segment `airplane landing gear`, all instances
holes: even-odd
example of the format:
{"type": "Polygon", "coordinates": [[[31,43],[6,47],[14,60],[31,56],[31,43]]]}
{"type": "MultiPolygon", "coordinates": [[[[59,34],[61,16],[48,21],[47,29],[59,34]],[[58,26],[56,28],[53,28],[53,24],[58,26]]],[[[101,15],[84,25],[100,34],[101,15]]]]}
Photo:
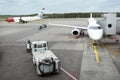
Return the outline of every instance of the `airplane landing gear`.
{"type": "Polygon", "coordinates": [[[80,36],[84,36],[84,31],[82,29],[80,32],[80,36]]]}
{"type": "Polygon", "coordinates": [[[93,46],[97,46],[97,42],[95,40],[93,43],[93,46]]]}

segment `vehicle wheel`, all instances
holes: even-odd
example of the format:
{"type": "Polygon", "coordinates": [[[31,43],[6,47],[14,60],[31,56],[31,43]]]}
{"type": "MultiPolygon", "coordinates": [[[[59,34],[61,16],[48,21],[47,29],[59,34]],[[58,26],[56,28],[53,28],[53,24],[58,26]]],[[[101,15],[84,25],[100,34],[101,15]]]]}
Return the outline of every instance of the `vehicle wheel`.
{"type": "Polygon", "coordinates": [[[42,26],[40,26],[39,29],[40,31],[42,28],[42,26]]]}
{"type": "Polygon", "coordinates": [[[48,27],[46,26],[48,25],[44,25],[44,28],[48,27]]]}

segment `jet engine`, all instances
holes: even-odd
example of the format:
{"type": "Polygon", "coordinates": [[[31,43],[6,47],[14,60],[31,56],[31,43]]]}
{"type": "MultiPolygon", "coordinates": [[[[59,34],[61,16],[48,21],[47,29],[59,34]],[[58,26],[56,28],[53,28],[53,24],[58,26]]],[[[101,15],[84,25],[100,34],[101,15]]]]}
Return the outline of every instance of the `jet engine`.
{"type": "Polygon", "coordinates": [[[80,32],[80,30],[78,29],[73,29],[71,33],[73,36],[79,36],[80,32]]]}

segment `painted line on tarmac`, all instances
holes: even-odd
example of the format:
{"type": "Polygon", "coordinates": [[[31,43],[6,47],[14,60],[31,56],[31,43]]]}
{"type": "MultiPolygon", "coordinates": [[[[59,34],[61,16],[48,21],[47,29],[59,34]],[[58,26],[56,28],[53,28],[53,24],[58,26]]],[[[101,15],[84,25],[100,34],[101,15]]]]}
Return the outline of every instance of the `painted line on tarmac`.
{"type": "Polygon", "coordinates": [[[96,50],[96,46],[93,46],[95,57],[96,62],[100,62],[97,49],[96,50]]]}
{"type": "Polygon", "coordinates": [[[0,45],[0,47],[7,46],[25,46],[21,44],[2,44],[4,45],[0,45]]]}
{"type": "Polygon", "coordinates": [[[93,44],[94,43],[96,42],[94,41],[91,42],[93,45],[93,47],[95,58],[96,62],[100,62],[100,61],[97,49],[96,50],[96,45],[93,44]]]}
{"type": "Polygon", "coordinates": [[[66,70],[61,67],[60,69],[73,79],[76,80],[78,79],[76,78],[72,75],[66,71],[66,70]]]}

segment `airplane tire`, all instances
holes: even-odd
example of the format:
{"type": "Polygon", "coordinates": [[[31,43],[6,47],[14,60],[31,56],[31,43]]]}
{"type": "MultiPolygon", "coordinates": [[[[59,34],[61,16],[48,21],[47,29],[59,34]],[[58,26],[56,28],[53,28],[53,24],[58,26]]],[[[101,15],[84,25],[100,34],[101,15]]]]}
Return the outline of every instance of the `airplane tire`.
{"type": "Polygon", "coordinates": [[[81,37],[81,32],[80,35],[81,37]]]}
{"type": "Polygon", "coordinates": [[[83,35],[84,37],[84,33],[83,31],[83,35]]]}
{"type": "Polygon", "coordinates": [[[80,36],[84,36],[84,32],[82,32],[81,31],[80,36]]]}

